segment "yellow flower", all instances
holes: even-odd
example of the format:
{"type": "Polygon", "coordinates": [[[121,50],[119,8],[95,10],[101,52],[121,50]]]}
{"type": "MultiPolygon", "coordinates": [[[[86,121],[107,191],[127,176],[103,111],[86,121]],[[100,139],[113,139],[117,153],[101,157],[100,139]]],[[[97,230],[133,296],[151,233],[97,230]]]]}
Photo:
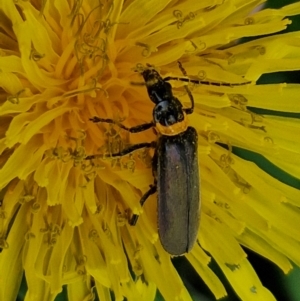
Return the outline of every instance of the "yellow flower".
{"type": "MultiPolygon", "coordinates": [[[[286,112],[300,112],[300,85],[284,84],[254,85],[263,73],[300,69],[300,32],[264,37],[240,44],[235,43],[241,38],[271,34],[285,29],[290,22],[286,17],[300,13],[300,4],[296,3],[277,10],[268,9],[254,12],[253,8],[265,1],[253,0],[177,1],[163,0],[97,1],[93,0],[15,1],[0,0],[0,81],[1,93],[0,122],[0,187],[1,191],[0,224],[0,300],[15,300],[24,269],[28,288],[26,300],[53,300],[66,284],[69,300],[89,300],[96,292],[101,300],[110,300],[111,291],[117,300],[153,300],[158,289],[166,300],[192,300],[160,242],[157,232],[156,195],[151,196],[142,209],[138,202],[153,181],[151,170],[151,152],[141,150],[120,158],[100,157],[86,161],[87,155],[116,153],[130,144],[153,141],[157,138],[151,130],[136,134],[130,134],[116,126],[103,123],[96,124],[90,121],[90,117],[111,118],[129,127],[151,121],[153,106],[144,86],[131,84],[143,81],[138,71],[143,66],[152,65],[164,76],[183,77],[177,65],[179,59],[191,79],[217,83],[241,83],[237,86],[220,85],[188,84],[195,100],[195,111],[188,119],[198,133],[202,207],[198,242],[186,257],[218,300],[227,294],[219,278],[207,267],[212,256],[240,298],[245,301],[258,300],[265,301],[276,300],[262,285],[241,246],[245,246],[274,262],[286,273],[292,268],[291,261],[300,266],[299,191],[280,182],[249,162],[233,154],[231,150],[234,146],[257,152],[293,176],[300,178],[300,120],[275,116],[264,116],[253,113],[247,107],[253,107],[286,112]],[[127,223],[131,212],[141,215],[134,228],[127,223]]],[[[171,81],[175,95],[188,107],[189,99],[181,81],[171,81]]]]}

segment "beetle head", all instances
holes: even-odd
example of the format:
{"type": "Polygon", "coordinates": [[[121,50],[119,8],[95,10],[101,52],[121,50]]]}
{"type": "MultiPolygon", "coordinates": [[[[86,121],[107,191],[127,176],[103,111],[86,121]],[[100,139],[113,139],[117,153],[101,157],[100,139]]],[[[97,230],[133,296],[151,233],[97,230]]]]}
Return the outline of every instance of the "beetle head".
{"type": "Polygon", "coordinates": [[[141,73],[144,79],[145,83],[147,87],[148,94],[151,100],[156,104],[162,101],[168,100],[172,98],[173,97],[172,92],[172,88],[170,84],[164,80],[156,70],[152,68],[150,69],[146,69],[141,73]]]}

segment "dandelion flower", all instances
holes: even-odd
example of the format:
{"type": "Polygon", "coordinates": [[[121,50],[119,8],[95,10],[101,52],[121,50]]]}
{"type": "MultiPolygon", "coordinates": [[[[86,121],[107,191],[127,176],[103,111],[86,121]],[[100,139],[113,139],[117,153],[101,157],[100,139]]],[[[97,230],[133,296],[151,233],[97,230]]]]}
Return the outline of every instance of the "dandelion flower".
{"type": "MultiPolygon", "coordinates": [[[[156,195],[151,196],[142,209],[138,201],[153,182],[151,171],[151,150],[140,150],[119,158],[100,157],[86,161],[87,156],[95,154],[113,154],[129,145],[157,139],[152,130],[130,135],[117,126],[90,122],[92,116],[112,119],[129,127],[151,121],[153,106],[143,86],[131,82],[143,82],[137,69],[150,63],[163,76],[182,77],[177,65],[179,59],[191,79],[217,83],[242,84],[237,86],[223,85],[188,84],[195,100],[195,111],[188,120],[198,133],[202,207],[198,242],[186,257],[206,283],[217,299],[227,295],[224,286],[208,265],[213,257],[242,301],[276,299],[261,283],[241,246],[251,249],[272,261],[286,273],[292,268],[291,261],[300,266],[299,191],[280,182],[249,162],[233,154],[232,147],[239,147],[258,153],[294,177],[300,178],[300,120],[275,116],[264,116],[251,112],[248,107],[288,112],[300,112],[300,86],[295,84],[254,85],[263,73],[300,69],[300,32],[275,35],[291,23],[287,16],[300,14],[300,4],[296,3],[279,9],[253,10],[264,1],[254,0],[176,1],[164,0],[96,1],[92,0],[44,1],[0,0],[0,85],[1,89],[0,124],[0,183],[1,195],[0,220],[0,300],[15,300],[24,270],[28,289],[25,300],[53,300],[65,284],[69,300],[86,300],[97,294],[101,300],[111,300],[111,294],[118,300],[153,300],[157,289],[166,300],[192,300],[171,262],[171,257],[162,247],[157,234],[156,195]],[[137,225],[132,228],[128,223],[128,215],[133,212],[140,215],[137,225]],[[242,44],[236,44],[242,37],[265,36],[242,44]]],[[[187,107],[189,100],[182,81],[171,81],[174,93],[187,107]]]]}

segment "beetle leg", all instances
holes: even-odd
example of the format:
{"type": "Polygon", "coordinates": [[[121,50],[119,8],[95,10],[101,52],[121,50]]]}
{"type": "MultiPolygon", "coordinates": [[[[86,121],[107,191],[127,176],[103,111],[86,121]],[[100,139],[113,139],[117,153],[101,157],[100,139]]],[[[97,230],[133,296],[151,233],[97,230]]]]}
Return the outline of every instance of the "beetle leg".
{"type": "Polygon", "coordinates": [[[129,128],[111,119],[100,118],[96,116],[92,117],[94,118],[90,118],[91,121],[95,123],[101,122],[105,123],[114,124],[123,129],[130,132],[131,133],[136,133],[144,131],[151,128],[155,126],[156,125],[152,122],[147,123],[132,127],[129,128]]]}
{"type": "MultiPolygon", "coordinates": [[[[187,114],[192,114],[194,110],[194,99],[192,94],[188,86],[189,85],[184,85],[184,87],[190,99],[191,103],[191,107],[189,108],[184,109],[184,110],[186,113],[187,114]]],[[[185,77],[186,75],[187,77],[187,73],[186,71],[182,65],[180,61],[178,61],[178,64],[179,68],[185,77]]]]}
{"type": "MultiPolygon", "coordinates": [[[[140,205],[143,206],[145,202],[148,198],[149,196],[153,194],[157,191],[157,187],[155,183],[154,185],[150,185],[150,189],[143,195],[140,201],[140,205]]],[[[131,218],[129,222],[129,224],[133,226],[136,225],[137,221],[139,217],[139,215],[135,214],[131,217],[131,218]]]]}
{"type": "Polygon", "coordinates": [[[101,154],[96,155],[92,155],[85,157],[85,160],[89,160],[94,159],[98,157],[103,158],[103,156],[108,158],[111,157],[120,157],[128,154],[131,153],[136,150],[143,148],[155,148],[157,143],[155,141],[151,142],[147,142],[143,143],[135,144],[117,153],[109,154],[105,155],[101,154]]]}

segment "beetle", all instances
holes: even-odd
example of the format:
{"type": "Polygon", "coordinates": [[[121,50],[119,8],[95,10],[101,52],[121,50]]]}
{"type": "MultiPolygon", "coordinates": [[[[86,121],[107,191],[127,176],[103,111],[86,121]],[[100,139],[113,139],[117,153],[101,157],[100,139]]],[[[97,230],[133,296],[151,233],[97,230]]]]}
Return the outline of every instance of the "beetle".
{"type": "MultiPolygon", "coordinates": [[[[188,125],[186,115],[192,114],[194,110],[194,99],[186,85],[185,87],[191,102],[190,108],[184,108],[179,99],[174,96],[169,80],[179,80],[198,83],[211,84],[215,83],[197,81],[185,78],[171,77],[164,78],[150,65],[141,71],[150,100],[154,103],[153,118],[151,122],[129,128],[113,120],[96,117],[89,119],[96,123],[101,122],[115,124],[121,128],[135,134],[155,127],[158,137],[157,141],[146,142],[133,145],[112,155],[113,157],[125,155],[142,148],[155,148],[152,164],[152,170],[154,182],[142,197],[139,203],[143,206],[148,197],[157,192],[158,232],[162,246],[169,254],[177,256],[189,252],[193,247],[197,239],[200,217],[200,183],[197,148],[198,144],[198,138],[197,131],[192,127],[188,125]]],[[[136,225],[139,216],[134,214],[128,222],[132,225],[136,225]]],[[[180,68],[184,75],[187,75],[180,62],[178,62],[180,68]]],[[[85,159],[92,159],[96,156],[89,156],[85,159]]],[[[230,86],[232,84],[223,84],[230,86]]]]}

